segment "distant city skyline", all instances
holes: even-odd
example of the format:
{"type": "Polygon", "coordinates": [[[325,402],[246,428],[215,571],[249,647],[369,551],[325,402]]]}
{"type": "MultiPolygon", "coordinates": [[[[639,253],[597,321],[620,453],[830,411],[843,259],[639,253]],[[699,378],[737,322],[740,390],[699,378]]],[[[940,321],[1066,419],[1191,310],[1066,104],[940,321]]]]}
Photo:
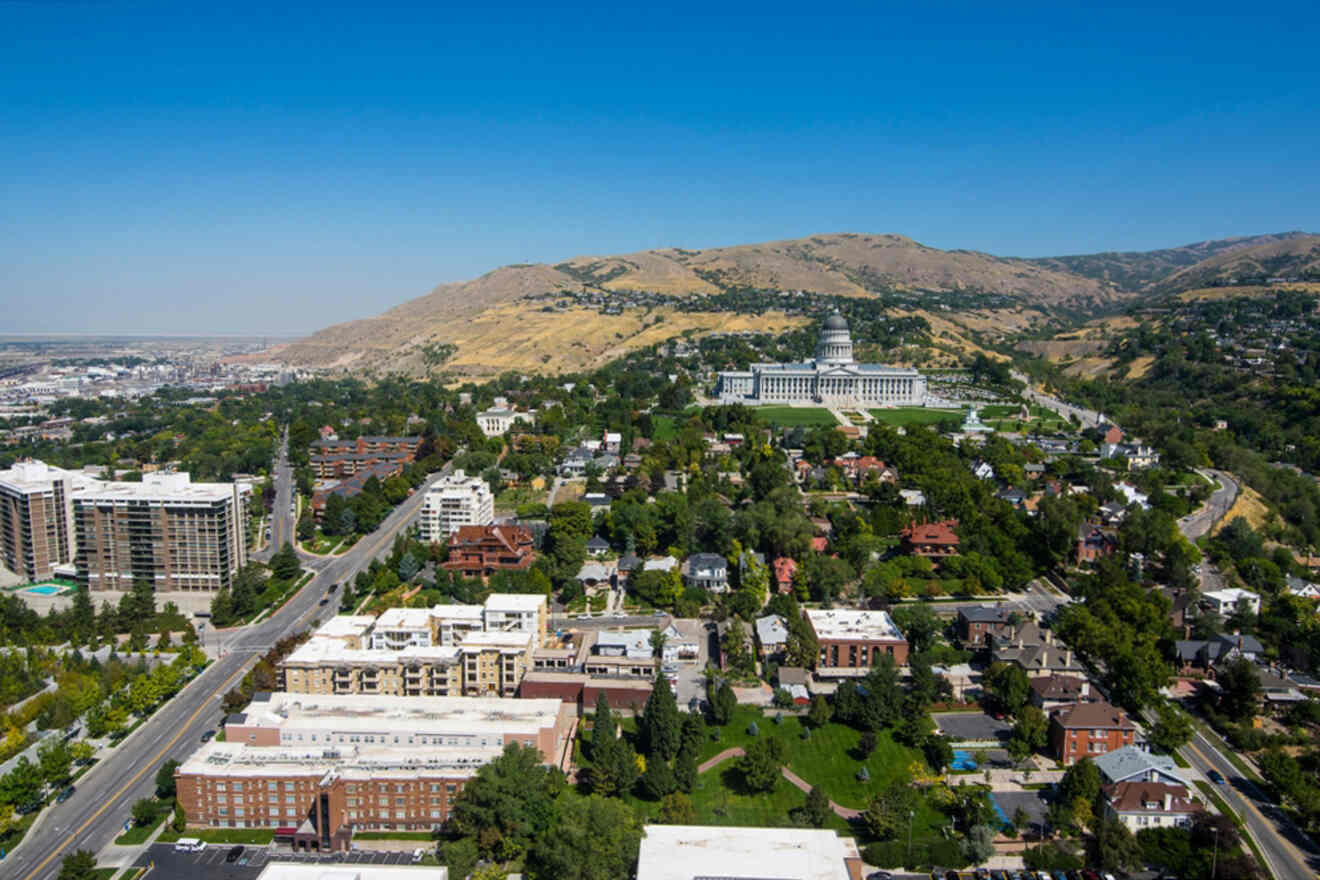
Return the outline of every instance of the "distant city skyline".
{"type": "Polygon", "coordinates": [[[1081,11],[1040,3],[1007,8],[965,3],[907,9],[838,2],[803,16],[800,6],[520,6],[441,8],[285,4],[260,12],[190,5],[0,2],[0,272],[1,333],[291,335],[362,317],[502,265],[669,247],[703,248],[838,232],[898,233],[934,247],[1033,257],[1173,247],[1201,240],[1293,230],[1320,232],[1320,66],[1313,63],[1320,23],[1309,4],[1130,6],[1081,11]]]}

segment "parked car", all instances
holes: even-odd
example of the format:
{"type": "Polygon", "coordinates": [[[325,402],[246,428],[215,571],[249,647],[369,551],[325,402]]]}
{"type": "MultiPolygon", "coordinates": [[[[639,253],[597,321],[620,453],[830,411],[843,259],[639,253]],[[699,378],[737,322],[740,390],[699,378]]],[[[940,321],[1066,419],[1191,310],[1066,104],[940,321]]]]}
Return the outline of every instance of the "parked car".
{"type": "Polygon", "coordinates": [[[235,845],[230,848],[226,854],[225,859],[225,863],[234,863],[241,857],[244,851],[244,845],[235,845]]]}
{"type": "Polygon", "coordinates": [[[416,848],[412,854],[412,862],[417,863],[422,860],[426,852],[425,848],[416,848]]]}
{"type": "Polygon", "coordinates": [[[890,872],[882,871],[877,871],[867,875],[866,880],[893,880],[893,876],[890,872]]]}
{"type": "Polygon", "coordinates": [[[201,742],[204,743],[208,742],[216,736],[216,731],[213,729],[205,731],[201,738],[201,742]]]}
{"type": "Polygon", "coordinates": [[[76,790],[74,786],[69,786],[61,791],[56,799],[58,803],[62,803],[69,799],[74,794],[76,790]]]}
{"type": "Polygon", "coordinates": [[[1222,785],[1226,782],[1225,777],[1216,770],[1210,769],[1207,774],[1208,778],[1215,784],[1222,785]]]}

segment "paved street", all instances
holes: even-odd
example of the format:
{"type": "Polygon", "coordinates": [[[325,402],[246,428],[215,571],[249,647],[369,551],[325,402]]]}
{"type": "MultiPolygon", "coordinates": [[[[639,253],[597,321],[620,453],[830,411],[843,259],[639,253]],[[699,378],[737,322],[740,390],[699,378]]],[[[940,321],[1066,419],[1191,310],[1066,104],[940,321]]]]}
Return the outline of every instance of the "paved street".
{"type": "MultiPolygon", "coordinates": [[[[218,659],[78,782],[76,793],[64,803],[49,808],[15,851],[0,863],[2,876],[19,880],[50,880],[58,874],[61,859],[72,847],[98,851],[115,838],[135,801],[153,793],[155,771],[167,758],[182,760],[199,745],[203,733],[216,727],[221,718],[220,702],[223,694],[235,686],[257,658],[282,637],[306,627],[315,616],[325,617],[336,612],[333,598],[328,606],[319,605],[331,584],[350,579],[375,556],[388,552],[394,536],[414,517],[423,500],[426,486],[440,475],[434,475],[392,513],[373,534],[360,541],[345,556],[304,563],[317,574],[283,609],[256,625],[212,634],[207,646],[220,648],[218,659]]],[[[280,469],[276,509],[287,517],[289,494],[291,478],[287,465],[280,469]]]]}
{"type": "Polygon", "coordinates": [[[1224,516],[1234,503],[1239,491],[1238,483],[1226,472],[1214,470],[1197,471],[1213,481],[1218,481],[1219,486],[1200,508],[1179,521],[1180,530],[1190,541],[1194,541],[1208,533],[1218,520],[1224,516]]]}
{"type": "Polygon", "coordinates": [[[1057,413],[1067,420],[1075,416],[1083,428],[1098,426],[1100,419],[1100,413],[1067,403],[1049,395],[1033,390],[1030,380],[1025,374],[1014,371],[1012,377],[1027,384],[1023,392],[1024,397],[1035,404],[1045,407],[1057,413]]]}

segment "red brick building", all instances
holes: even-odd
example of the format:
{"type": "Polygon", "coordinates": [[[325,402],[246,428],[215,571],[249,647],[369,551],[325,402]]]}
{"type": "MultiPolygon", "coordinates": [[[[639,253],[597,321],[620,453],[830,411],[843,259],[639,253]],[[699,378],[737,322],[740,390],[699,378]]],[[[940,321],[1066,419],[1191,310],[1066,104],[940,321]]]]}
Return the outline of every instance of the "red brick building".
{"type": "Polygon", "coordinates": [[[929,558],[938,564],[938,559],[958,555],[960,540],[955,531],[959,521],[951,519],[937,522],[915,524],[900,531],[900,538],[904,551],[909,554],[929,558]]]}
{"type": "Polygon", "coordinates": [[[1076,565],[1080,566],[1086,563],[1092,563],[1115,552],[1118,545],[1117,539],[1113,533],[1104,530],[1093,524],[1087,524],[1082,527],[1075,549],[1075,559],[1076,565]]]}
{"type": "Polygon", "coordinates": [[[849,609],[806,609],[803,613],[817,638],[820,651],[815,669],[819,675],[860,675],[879,662],[883,656],[891,656],[897,665],[905,665],[908,657],[908,643],[887,612],[849,609]]]}
{"type": "Polygon", "coordinates": [[[1065,765],[1070,765],[1083,758],[1095,757],[1135,743],[1135,727],[1122,710],[1106,702],[1079,702],[1058,708],[1051,714],[1050,739],[1056,757],[1065,765]]]}
{"type": "Polygon", "coordinates": [[[482,526],[462,526],[449,537],[449,559],[441,565],[445,570],[457,572],[467,577],[485,577],[499,570],[525,570],[531,567],[535,557],[532,534],[524,527],[508,525],[486,525],[482,526]]]}
{"type": "Polygon", "coordinates": [[[789,557],[777,557],[772,562],[775,583],[777,591],[782,594],[790,594],[794,588],[794,579],[796,575],[798,566],[796,561],[789,557]]]}

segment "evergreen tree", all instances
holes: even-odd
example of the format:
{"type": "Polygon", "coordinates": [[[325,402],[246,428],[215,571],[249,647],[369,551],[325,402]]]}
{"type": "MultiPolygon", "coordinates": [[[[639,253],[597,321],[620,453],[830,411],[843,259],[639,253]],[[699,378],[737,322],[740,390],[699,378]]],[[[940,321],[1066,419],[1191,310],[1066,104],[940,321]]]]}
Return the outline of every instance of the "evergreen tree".
{"type": "Polygon", "coordinates": [[[608,699],[603,689],[598,695],[595,711],[595,716],[591,740],[591,757],[596,761],[598,749],[602,754],[607,754],[609,746],[615,741],[617,734],[617,726],[611,711],[608,699]]]}
{"type": "Polygon", "coordinates": [[[639,783],[642,794],[653,800],[659,800],[677,789],[675,774],[666,761],[654,755],[647,760],[646,769],[642,774],[639,783]]]}
{"type": "Polygon", "coordinates": [[[675,760],[673,772],[677,788],[683,792],[690,793],[696,784],[698,773],[698,767],[695,750],[683,746],[679,752],[675,760]]]}
{"type": "Polygon", "coordinates": [[[681,731],[681,721],[675,698],[666,677],[660,674],[657,678],[638,724],[642,747],[648,759],[657,757],[665,761],[672,759],[678,750],[681,731]]]}

